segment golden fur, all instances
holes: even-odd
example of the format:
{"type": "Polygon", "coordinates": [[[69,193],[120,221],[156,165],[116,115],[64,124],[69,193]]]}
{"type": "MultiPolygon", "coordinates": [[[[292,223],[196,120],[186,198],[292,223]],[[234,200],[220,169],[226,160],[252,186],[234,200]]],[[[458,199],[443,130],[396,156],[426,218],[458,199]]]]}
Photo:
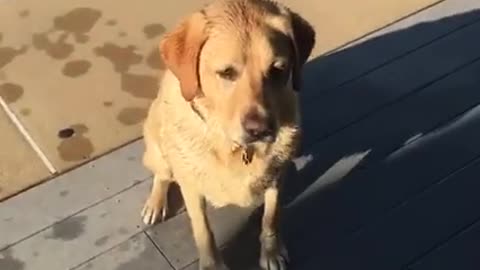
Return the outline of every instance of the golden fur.
{"type": "Polygon", "coordinates": [[[257,206],[264,202],[264,212],[261,241],[262,245],[260,266],[264,269],[285,269],[284,259],[280,253],[282,243],[276,233],[279,179],[287,161],[294,155],[300,134],[299,122],[300,118],[296,91],[299,87],[301,67],[309,56],[314,44],[314,30],[305,20],[282,5],[266,0],[222,0],[214,2],[186,18],[174,29],[165,35],[160,45],[162,58],[168,68],[162,79],[158,96],[151,106],[144,128],[144,137],[146,148],[144,163],[155,175],[151,194],[142,212],[145,223],[150,224],[165,216],[167,187],[173,180],[179,184],[192,225],[193,235],[198,249],[201,269],[226,269],[214,244],[214,238],[205,215],[205,200],[217,207],[233,204],[243,207],[257,206]],[[247,141],[245,121],[253,121],[256,125],[265,124],[268,118],[274,128],[271,139],[247,141]]]}

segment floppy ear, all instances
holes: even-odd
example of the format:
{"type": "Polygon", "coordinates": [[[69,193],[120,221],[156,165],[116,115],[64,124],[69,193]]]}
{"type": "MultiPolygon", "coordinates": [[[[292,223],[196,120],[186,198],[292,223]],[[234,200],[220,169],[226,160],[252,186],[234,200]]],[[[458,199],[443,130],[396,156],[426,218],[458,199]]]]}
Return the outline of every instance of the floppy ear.
{"type": "Polygon", "coordinates": [[[179,79],[182,95],[187,102],[192,100],[201,93],[198,70],[198,65],[201,49],[207,38],[205,31],[206,24],[206,20],[203,14],[198,12],[185,19],[171,32],[166,34],[160,43],[160,52],[166,67],[179,79]]]}
{"type": "Polygon", "coordinates": [[[295,61],[293,69],[292,79],[293,83],[293,88],[298,91],[301,86],[301,76],[302,68],[305,63],[309,57],[315,44],[315,32],[312,26],[308,22],[295,12],[290,11],[290,17],[291,25],[293,33],[292,32],[293,45],[295,52],[295,61]]]}

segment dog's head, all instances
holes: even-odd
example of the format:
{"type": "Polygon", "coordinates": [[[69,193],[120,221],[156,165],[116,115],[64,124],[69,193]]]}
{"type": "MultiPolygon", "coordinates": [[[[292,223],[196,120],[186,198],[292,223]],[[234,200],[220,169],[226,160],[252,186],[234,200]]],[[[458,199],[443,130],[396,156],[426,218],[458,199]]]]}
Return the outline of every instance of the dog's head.
{"type": "Polygon", "coordinates": [[[161,55],[166,65],[179,80],[183,97],[188,102],[195,101],[206,113],[206,117],[215,119],[227,136],[237,144],[242,145],[260,141],[268,141],[274,138],[275,133],[287,114],[294,114],[291,107],[293,92],[300,89],[301,68],[308,58],[315,44],[315,33],[311,25],[298,15],[280,4],[267,0],[226,0],[215,2],[185,19],[171,32],[165,35],[160,44],[161,55]]]}

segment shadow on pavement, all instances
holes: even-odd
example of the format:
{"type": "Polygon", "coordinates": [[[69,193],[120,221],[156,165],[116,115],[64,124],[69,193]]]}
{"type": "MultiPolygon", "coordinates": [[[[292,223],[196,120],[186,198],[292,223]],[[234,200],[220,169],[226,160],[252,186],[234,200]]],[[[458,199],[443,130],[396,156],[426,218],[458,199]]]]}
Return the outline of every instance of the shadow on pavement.
{"type": "MultiPolygon", "coordinates": [[[[423,179],[396,179],[409,176],[400,172],[387,183],[381,176],[389,177],[393,170],[389,162],[396,159],[412,171],[435,170],[433,166],[422,166],[422,160],[409,160],[394,154],[411,143],[420,140],[466,110],[480,102],[479,81],[468,83],[452,80],[446,86],[438,85],[433,81],[450,76],[460,67],[474,65],[464,75],[466,79],[480,73],[480,66],[471,62],[480,56],[480,51],[472,46],[479,46],[480,28],[480,10],[475,10],[438,20],[422,23],[372,38],[362,43],[352,45],[342,50],[311,60],[305,67],[305,88],[301,93],[305,137],[300,157],[292,164],[288,173],[284,197],[285,210],[282,234],[289,249],[292,269],[336,269],[327,267],[332,258],[340,254],[346,239],[370,221],[432,183],[432,177],[423,179]],[[455,97],[451,93],[450,89],[456,89],[455,97]],[[363,73],[381,67],[372,73],[363,73]],[[469,33],[477,32],[475,37],[469,33]],[[427,48],[419,48],[427,44],[427,48]]],[[[247,269],[256,262],[258,249],[259,213],[256,213],[225,250],[227,261],[235,269],[247,269]]],[[[438,169],[438,174],[445,173],[453,168],[438,169]]]]}

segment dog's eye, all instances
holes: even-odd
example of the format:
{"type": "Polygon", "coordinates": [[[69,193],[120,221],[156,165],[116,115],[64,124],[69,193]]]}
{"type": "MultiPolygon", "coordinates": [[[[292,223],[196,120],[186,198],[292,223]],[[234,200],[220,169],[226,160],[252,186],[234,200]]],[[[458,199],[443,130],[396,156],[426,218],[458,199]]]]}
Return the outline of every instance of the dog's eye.
{"type": "Polygon", "coordinates": [[[268,76],[273,79],[278,78],[285,74],[288,69],[288,64],[285,62],[278,61],[271,64],[269,72],[268,76]]]}
{"type": "Polygon", "coordinates": [[[282,71],[287,69],[287,63],[282,61],[277,61],[272,64],[272,68],[279,69],[277,70],[282,70],[282,71]]]}
{"type": "Polygon", "coordinates": [[[227,68],[217,71],[217,74],[223,79],[233,81],[237,78],[238,74],[236,70],[232,67],[227,67],[227,68]]]}

